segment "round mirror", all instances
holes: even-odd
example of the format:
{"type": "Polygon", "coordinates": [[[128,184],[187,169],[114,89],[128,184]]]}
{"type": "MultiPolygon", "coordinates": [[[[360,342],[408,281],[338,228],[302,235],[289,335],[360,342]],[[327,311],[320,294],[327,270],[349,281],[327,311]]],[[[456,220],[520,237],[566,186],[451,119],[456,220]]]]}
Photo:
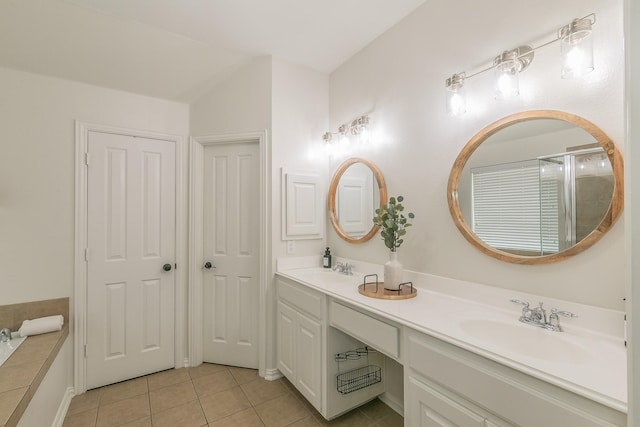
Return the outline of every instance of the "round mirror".
{"type": "Polygon", "coordinates": [[[541,264],[559,261],[587,249],[605,234],[622,212],[623,204],[623,162],[619,150],[606,134],[592,123],[576,115],[553,110],[540,110],[520,113],[505,117],[489,125],[473,136],[458,155],[450,174],[447,193],[450,212],[456,225],[466,239],[485,254],[507,262],[523,264],[541,264]]]}
{"type": "Polygon", "coordinates": [[[361,158],[351,158],[341,163],[335,172],[330,185],[328,201],[328,208],[331,222],[337,234],[343,239],[351,243],[361,243],[369,240],[379,231],[372,221],[376,209],[386,202],[387,194],[384,179],[380,171],[373,163],[361,158]]]}

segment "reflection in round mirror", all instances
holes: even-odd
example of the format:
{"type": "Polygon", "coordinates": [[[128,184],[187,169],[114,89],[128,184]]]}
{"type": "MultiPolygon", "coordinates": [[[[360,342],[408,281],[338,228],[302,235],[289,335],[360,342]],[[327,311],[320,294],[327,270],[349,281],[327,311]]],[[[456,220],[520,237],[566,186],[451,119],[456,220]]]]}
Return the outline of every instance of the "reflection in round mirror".
{"type": "Polygon", "coordinates": [[[360,243],[370,240],[378,231],[372,220],[375,214],[375,210],[385,203],[387,197],[384,179],[380,171],[373,163],[361,158],[350,158],[342,163],[335,172],[330,185],[328,201],[328,208],[331,222],[338,235],[343,239],[351,243],[360,243]]]}
{"type": "Polygon", "coordinates": [[[621,213],[623,203],[622,186],[623,166],[621,156],[614,143],[596,126],[581,117],[557,111],[542,110],[520,113],[506,117],[484,128],[469,141],[457,158],[450,175],[448,187],[449,208],[455,223],[466,239],[484,253],[507,262],[526,264],[538,264],[558,261],[582,251],[594,244],[611,226],[621,213]]]}

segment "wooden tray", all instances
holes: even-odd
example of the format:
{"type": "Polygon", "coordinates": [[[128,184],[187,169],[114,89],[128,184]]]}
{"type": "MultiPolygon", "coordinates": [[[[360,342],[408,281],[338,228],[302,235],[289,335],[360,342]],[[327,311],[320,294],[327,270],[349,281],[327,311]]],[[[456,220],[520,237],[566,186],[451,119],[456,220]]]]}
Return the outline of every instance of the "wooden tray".
{"type": "Polygon", "coordinates": [[[371,282],[359,285],[358,289],[360,294],[373,298],[393,300],[399,300],[412,298],[417,295],[417,288],[407,285],[402,285],[400,291],[384,289],[384,282],[378,282],[377,291],[375,282],[371,282]]]}

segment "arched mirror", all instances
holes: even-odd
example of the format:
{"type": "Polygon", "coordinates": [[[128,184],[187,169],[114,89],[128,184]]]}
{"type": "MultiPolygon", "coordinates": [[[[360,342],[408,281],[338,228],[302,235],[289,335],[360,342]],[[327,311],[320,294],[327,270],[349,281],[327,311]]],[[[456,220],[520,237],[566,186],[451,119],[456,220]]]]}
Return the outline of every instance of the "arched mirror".
{"type": "Polygon", "coordinates": [[[450,212],[456,225],[466,239],[485,254],[507,262],[523,264],[541,264],[559,261],[589,248],[606,233],[619,216],[623,208],[623,160],[616,146],[602,130],[584,118],[564,112],[549,110],[537,110],[510,115],[487,126],[470,139],[457,157],[449,177],[447,193],[450,212]]]}
{"type": "Polygon", "coordinates": [[[331,222],[337,234],[343,239],[351,243],[361,243],[369,240],[377,233],[378,229],[372,222],[376,209],[386,202],[387,196],[386,185],[382,173],[372,162],[361,158],[350,158],[340,164],[334,174],[330,185],[328,199],[328,208],[331,222]]]}

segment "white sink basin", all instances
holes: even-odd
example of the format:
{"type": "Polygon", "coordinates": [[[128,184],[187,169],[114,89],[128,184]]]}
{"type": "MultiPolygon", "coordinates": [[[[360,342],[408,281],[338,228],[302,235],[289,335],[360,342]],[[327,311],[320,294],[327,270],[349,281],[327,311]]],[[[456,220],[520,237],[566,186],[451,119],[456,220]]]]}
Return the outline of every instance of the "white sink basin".
{"type": "Polygon", "coordinates": [[[27,337],[16,337],[7,342],[0,343],[0,366],[5,362],[18,347],[27,337]]]}
{"type": "Polygon", "coordinates": [[[460,327],[463,332],[484,342],[488,342],[507,351],[518,353],[522,355],[537,359],[565,363],[584,363],[590,359],[590,353],[581,346],[571,341],[565,332],[556,332],[521,323],[515,318],[512,323],[495,320],[481,319],[477,320],[465,320],[460,322],[460,327]]]}

